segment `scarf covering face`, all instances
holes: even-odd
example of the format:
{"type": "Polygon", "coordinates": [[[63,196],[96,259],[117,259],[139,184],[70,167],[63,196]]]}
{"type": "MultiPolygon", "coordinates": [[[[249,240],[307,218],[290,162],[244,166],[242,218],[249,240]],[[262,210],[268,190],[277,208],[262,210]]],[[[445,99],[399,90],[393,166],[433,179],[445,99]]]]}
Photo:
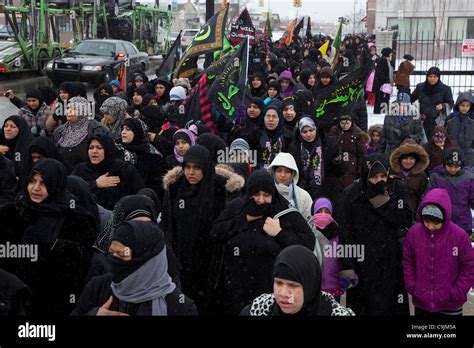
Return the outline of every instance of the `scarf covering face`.
{"type": "Polygon", "coordinates": [[[88,129],[92,112],[90,105],[86,99],[81,97],[74,97],[68,100],[68,107],[72,105],[78,114],[78,118],[77,121],[72,123],[68,121],[65,125],[60,135],[58,142],[59,146],[64,147],[74,147],[78,145],[87,137],[88,133],[88,129]]]}
{"type": "Polygon", "coordinates": [[[129,221],[121,225],[114,233],[113,239],[122,243],[130,248],[132,252],[132,260],[125,261],[111,255],[107,256],[113,279],[111,286],[112,291],[119,300],[136,304],[152,301],[152,315],[156,316],[167,315],[167,305],[165,297],[174,291],[176,287],[168,273],[168,266],[165,243],[163,234],[153,222],[137,221],[129,221]]]}
{"type": "Polygon", "coordinates": [[[321,268],[317,259],[313,252],[307,248],[299,245],[293,245],[282,250],[275,260],[273,270],[273,279],[277,277],[298,282],[303,286],[304,296],[304,303],[298,315],[331,315],[331,307],[321,300],[322,273],[321,268]]]}
{"type": "Polygon", "coordinates": [[[115,205],[112,214],[112,216],[98,235],[96,240],[95,247],[104,253],[108,251],[114,231],[123,223],[139,216],[148,216],[152,221],[156,221],[157,217],[156,209],[151,199],[145,196],[133,195],[135,196],[129,195],[121,198],[115,205]]]}

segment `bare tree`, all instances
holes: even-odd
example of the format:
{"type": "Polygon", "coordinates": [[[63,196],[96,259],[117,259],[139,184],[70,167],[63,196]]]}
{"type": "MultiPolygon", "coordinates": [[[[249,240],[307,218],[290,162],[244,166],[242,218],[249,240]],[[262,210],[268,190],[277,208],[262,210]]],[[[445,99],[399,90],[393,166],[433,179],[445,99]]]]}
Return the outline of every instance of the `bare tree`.
{"type": "Polygon", "coordinates": [[[432,2],[433,16],[435,21],[434,32],[434,40],[435,44],[434,48],[433,57],[436,62],[435,64],[438,65],[440,57],[441,47],[441,37],[445,22],[445,17],[446,7],[447,1],[443,0],[433,1],[432,2]],[[438,12],[436,10],[438,6],[438,12]]]}

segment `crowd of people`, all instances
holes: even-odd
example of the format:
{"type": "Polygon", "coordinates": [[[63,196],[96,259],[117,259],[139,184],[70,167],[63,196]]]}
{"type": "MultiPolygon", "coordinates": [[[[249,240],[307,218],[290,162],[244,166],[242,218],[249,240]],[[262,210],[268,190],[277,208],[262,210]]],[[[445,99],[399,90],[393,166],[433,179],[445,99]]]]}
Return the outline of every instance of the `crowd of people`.
{"type": "Polygon", "coordinates": [[[396,73],[393,49],[376,47],[375,37],[348,36],[337,53],[330,46],[324,57],[319,49],[328,38],[319,37],[285,46],[255,44],[251,51],[245,119],[243,123],[233,123],[214,108],[210,109],[216,128],[183,123],[183,103],[196,81],[159,76],[151,80],[144,74],[135,74],[125,91],[117,80],[99,85],[89,100],[83,83],[64,81],[56,92],[47,86],[28,91],[23,101],[10,90],[8,99],[19,108],[18,114],[6,118],[0,132],[0,244],[12,248],[27,244],[38,248],[38,259],[0,258],[0,314],[52,316],[210,315],[278,316],[283,315],[389,315],[409,315],[408,293],[412,296],[416,315],[460,315],[474,281],[474,255],[470,240],[474,202],[474,95],[461,92],[454,103],[451,88],[441,82],[441,72],[436,66],[427,71],[426,80],[411,91],[409,75],[414,71],[413,57],[407,54],[396,73]],[[355,102],[350,112],[332,115],[322,123],[313,116],[314,104],[322,93],[356,69],[372,62],[373,71],[365,87],[366,97],[355,102]],[[385,113],[384,125],[368,125],[367,105],[375,105],[374,113],[385,113]],[[342,294],[347,293],[346,307],[340,304],[342,294]],[[221,153],[232,153],[233,161],[221,153]]]}

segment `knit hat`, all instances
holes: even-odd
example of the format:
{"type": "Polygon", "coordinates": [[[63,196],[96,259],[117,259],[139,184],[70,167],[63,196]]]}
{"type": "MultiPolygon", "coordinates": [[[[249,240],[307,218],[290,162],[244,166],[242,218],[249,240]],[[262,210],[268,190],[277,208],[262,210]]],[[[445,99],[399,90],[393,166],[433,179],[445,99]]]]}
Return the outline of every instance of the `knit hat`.
{"type": "Polygon", "coordinates": [[[279,92],[281,91],[281,87],[279,83],[277,81],[273,81],[268,84],[267,91],[269,88],[273,88],[275,89],[279,92]]]}
{"type": "Polygon", "coordinates": [[[248,142],[241,138],[237,138],[232,142],[230,146],[230,152],[238,150],[243,152],[248,153],[250,149],[248,142]]]}
{"type": "Polygon", "coordinates": [[[256,97],[254,97],[250,99],[248,106],[250,106],[250,104],[254,104],[255,105],[263,112],[265,109],[265,104],[262,98],[256,97]]]}
{"type": "Polygon", "coordinates": [[[272,74],[268,74],[266,81],[268,84],[269,82],[269,81],[273,79],[276,80],[278,79],[278,75],[275,73],[270,73],[272,74]]]}
{"type": "Polygon", "coordinates": [[[139,75],[137,75],[134,80],[135,82],[138,81],[144,81],[144,80],[143,76],[139,75]]]}
{"type": "Polygon", "coordinates": [[[112,80],[110,83],[111,86],[115,86],[116,88],[121,89],[121,85],[119,81],[117,80],[112,80]]]}
{"type": "Polygon", "coordinates": [[[461,149],[454,148],[450,148],[445,151],[443,162],[443,166],[450,165],[455,165],[460,166],[462,167],[464,163],[464,159],[463,152],[461,149]]]}
{"type": "Polygon", "coordinates": [[[399,93],[397,96],[396,102],[399,103],[403,104],[407,104],[411,103],[411,98],[409,94],[405,93],[399,93]]]}
{"type": "Polygon", "coordinates": [[[144,96],[149,93],[148,89],[143,86],[141,86],[137,88],[134,91],[134,93],[136,93],[141,96],[143,97],[144,96]]]}
{"type": "Polygon", "coordinates": [[[339,121],[352,121],[352,116],[349,114],[344,114],[339,116],[339,121]]]}
{"type": "Polygon", "coordinates": [[[191,162],[195,164],[204,171],[207,166],[211,163],[211,155],[206,147],[199,145],[192,145],[186,152],[184,156],[182,165],[183,165],[187,162],[191,162]]]}
{"type": "Polygon", "coordinates": [[[437,76],[439,79],[441,76],[441,72],[439,68],[437,67],[432,67],[428,70],[427,75],[427,76],[432,75],[432,74],[437,76]]]}
{"type": "Polygon", "coordinates": [[[26,99],[31,98],[36,99],[39,101],[40,105],[40,107],[43,102],[43,96],[40,90],[36,89],[31,89],[33,90],[29,90],[26,94],[26,99]]]}
{"type": "Polygon", "coordinates": [[[320,71],[318,75],[318,78],[325,77],[334,77],[334,75],[333,71],[330,66],[324,66],[320,71]]]}
{"type": "Polygon", "coordinates": [[[382,49],[381,53],[383,57],[389,57],[392,52],[393,54],[393,50],[391,48],[387,47],[386,47],[382,49]]]}
{"type": "Polygon", "coordinates": [[[425,206],[422,210],[422,215],[423,219],[431,220],[432,221],[436,223],[443,223],[445,219],[444,216],[443,212],[438,206],[433,204],[430,204],[425,206]]]}
{"type": "Polygon", "coordinates": [[[273,177],[268,171],[263,169],[255,171],[251,174],[248,180],[247,184],[247,188],[246,197],[249,198],[261,191],[265,192],[274,196],[276,193],[276,188],[273,177]]]}
{"type": "Polygon", "coordinates": [[[313,129],[317,129],[317,128],[314,121],[310,118],[308,117],[304,117],[300,119],[299,123],[299,127],[300,133],[305,127],[309,127],[313,129]]]}
{"type": "Polygon", "coordinates": [[[185,100],[186,98],[186,91],[184,87],[178,86],[177,87],[173,87],[170,92],[170,100],[185,100]]]}
{"type": "Polygon", "coordinates": [[[405,54],[403,57],[403,59],[410,61],[414,60],[414,57],[413,56],[409,54],[405,54]]]}
{"type": "Polygon", "coordinates": [[[144,107],[149,106],[149,104],[153,99],[154,101],[155,96],[152,94],[148,93],[144,95],[142,101],[142,106],[144,107]]]}

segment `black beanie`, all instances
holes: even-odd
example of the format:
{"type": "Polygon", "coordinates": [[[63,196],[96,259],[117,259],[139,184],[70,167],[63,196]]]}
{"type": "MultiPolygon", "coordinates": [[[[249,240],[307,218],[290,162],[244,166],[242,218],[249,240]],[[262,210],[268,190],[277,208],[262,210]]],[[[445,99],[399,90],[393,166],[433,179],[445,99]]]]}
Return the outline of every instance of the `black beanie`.
{"type": "Polygon", "coordinates": [[[148,89],[143,86],[139,86],[141,87],[136,88],[134,92],[143,97],[147,94],[149,94],[149,93],[148,89]]]}
{"type": "Polygon", "coordinates": [[[256,105],[262,112],[265,110],[265,104],[262,98],[256,97],[254,97],[250,99],[249,105],[249,107],[251,103],[252,104],[256,105]]]}
{"type": "Polygon", "coordinates": [[[26,94],[26,99],[31,98],[33,98],[39,100],[40,107],[42,105],[43,101],[43,96],[40,90],[36,89],[31,89],[33,90],[29,90],[26,94]]]}
{"type": "Polygon", "coordinates": [[[247,184],[247,190],[246,194],[247,198],[249,198],[261,191],[268,193],[274,196],[276,192],[276,189],[273,177],[271,175],[268,171],[261,169],[263,170],[258,170],[252,173],[249,178],[247,184]]]}
{"type": "Polygon", "coordinates": [[[464,159],[463,152],[461,149],[455,148],[450,148],[445,151],[443,161],[443,166],[450,165],[457,165],[461,167],[463,167],[464,163],[464,159]]]}
{"type": "Polygon", "coordinates": [[[383,57],[389,57],[392,52],[393,54],[393,50],[391,48],[387,47],[386,47],[382,49],[381,53],[383,57]]]}
{"type": "Polygon", "coordinates": [[[428,70],[427,75],[427,76],[432,75],[432,74],[437,76],[439,79],[441,76],[441,72],[439,68],[437,67],[432,67],[428,70]]]}
{"type": "Polygon", "coordinates": [[[212,164],[211,160],[211,156],[208,149],[201,145],[192,145],[186,152],[183,158],[183,167],[186,162],[191,162],[195,164],[203,170],[203,173],[207,167],[212,164]]]}
{"type": "Polygon", "coordinates": [[[150,106],[149,105],[150,101],[152,101],[155,97],[155,96],[149,93],[148,93],[144,95],[142,101],[142,107],[150,106]]]}
{"type": "Polygon", "coordinates": [[[273,88],[277,90],[279,94],[281,90],[281,87],[279,83],[280,82],[274,81],[273,81],[269,83],[267,89],[268,90],[269,88],[273,88]]]}

